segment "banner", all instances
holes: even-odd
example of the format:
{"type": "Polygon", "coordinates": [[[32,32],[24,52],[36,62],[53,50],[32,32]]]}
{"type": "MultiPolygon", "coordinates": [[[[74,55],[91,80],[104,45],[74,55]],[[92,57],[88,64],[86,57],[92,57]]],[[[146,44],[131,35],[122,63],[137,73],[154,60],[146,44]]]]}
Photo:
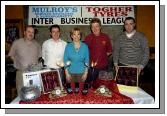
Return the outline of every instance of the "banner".
{"type": "Polygon", "coordinates": [[[43,26],[56,24],[61,25],[89,25],[89,24],[92,19],[92,18],[97,17],[101,20],[102,25],[123,25],[124,19],[129,16],[134,17],[134,6],[96,6],[92,5],[94,6],[29,6],[29,13],[28,24],[31,25],[45,25],[43,26]]]}

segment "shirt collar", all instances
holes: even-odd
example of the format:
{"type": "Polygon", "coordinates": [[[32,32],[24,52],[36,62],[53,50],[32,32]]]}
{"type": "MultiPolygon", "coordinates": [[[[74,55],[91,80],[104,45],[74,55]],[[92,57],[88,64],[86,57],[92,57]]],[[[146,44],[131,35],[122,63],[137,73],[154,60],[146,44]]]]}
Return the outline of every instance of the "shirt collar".
{"type": "Polygon", "coordinates": [[[61,42],[61,38],[59,38],[56,42],[52,37],[52,41],[57,43],[60,42],[61,42]]]}
{"type": "Polygon", "coordinates": [[[136,30],[134,30],[130,33],[125,32],[126,36],[129,38],[130,38],[135,34],[136,30]]]}

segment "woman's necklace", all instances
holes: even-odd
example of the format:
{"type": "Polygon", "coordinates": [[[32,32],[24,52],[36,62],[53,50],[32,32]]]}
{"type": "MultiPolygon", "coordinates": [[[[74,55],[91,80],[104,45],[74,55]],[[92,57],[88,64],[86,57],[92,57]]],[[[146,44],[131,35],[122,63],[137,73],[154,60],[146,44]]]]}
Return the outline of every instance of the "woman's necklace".
{"type": "Polygon", "coordinates": [[[79,43],[74,43],[75,51],[78,52],[80,47],[80,43],[78,42],[79,43]]]}

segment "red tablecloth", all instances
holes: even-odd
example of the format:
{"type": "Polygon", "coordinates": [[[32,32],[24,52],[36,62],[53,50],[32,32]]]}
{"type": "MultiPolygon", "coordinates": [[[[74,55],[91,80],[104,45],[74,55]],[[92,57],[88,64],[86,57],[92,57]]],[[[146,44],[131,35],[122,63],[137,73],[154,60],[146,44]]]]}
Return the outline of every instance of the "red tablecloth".
{"type": "MultiPolygon", "coordinates": [[[[66,96],[49,100],[48,95],[49,94],[42,95],[37,99],[33,101],[29,102],[20,101],[19,103],[22,104],[132,104],[134,103],[132,99],[131,98],[121,94],[119,92],[116,84],[115,81],[111,80],[109,81],[108,79],[107,81],[103,80],[97,80],[97,84],[96,82],[97,87],[101,85],[106,85],[112,92],[112,97],[108,97],[99,95],[95,95],[94,92],[96,90],[91,88],[86,96],[81,93],[75,94],[77,93],[69,94],[66,96]]],[[[81,84],[81,89],[83,85],[84,84],[81,84]]]]}

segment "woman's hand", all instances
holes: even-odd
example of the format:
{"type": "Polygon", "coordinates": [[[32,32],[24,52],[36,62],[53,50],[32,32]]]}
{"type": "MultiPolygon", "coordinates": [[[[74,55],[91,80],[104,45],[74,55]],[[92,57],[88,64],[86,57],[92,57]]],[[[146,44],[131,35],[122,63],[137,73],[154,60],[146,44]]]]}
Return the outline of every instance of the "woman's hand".
{"type": "Polygon", "coordinates": [[[87,78],[87,72],[85,72],[82,76],[82,81],[84,82],[87,78]]]}
{"type": "Polygon", "coordinates": [[[66,74],[66,78],[67,82],[70,82],[71,80],[72,79],[70,74],[66,74]]]}
{"type": "Polygon", "coordinates": [[[71,77],[71,76],[68,72],[68,70],[65,70],[66,78],[67,82],[70,82],[72,78],[71,77]]]}

